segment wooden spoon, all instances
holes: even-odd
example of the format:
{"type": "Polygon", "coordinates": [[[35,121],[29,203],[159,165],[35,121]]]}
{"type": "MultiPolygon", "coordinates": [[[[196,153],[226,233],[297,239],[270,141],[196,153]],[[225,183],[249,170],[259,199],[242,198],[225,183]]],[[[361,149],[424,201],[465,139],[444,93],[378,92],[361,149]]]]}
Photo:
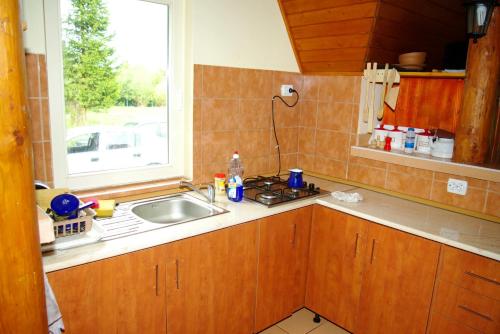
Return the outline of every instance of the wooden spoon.
{"type": "Polygon", "coordinates": [[[382,91],[380,103],[377,114],[377,118],[380,122],[383,119],[385,99],[386,85],[387,81],[388,71],[389,64],[387,62],[385,65],[383,77],[382,86],[382,91]]]}

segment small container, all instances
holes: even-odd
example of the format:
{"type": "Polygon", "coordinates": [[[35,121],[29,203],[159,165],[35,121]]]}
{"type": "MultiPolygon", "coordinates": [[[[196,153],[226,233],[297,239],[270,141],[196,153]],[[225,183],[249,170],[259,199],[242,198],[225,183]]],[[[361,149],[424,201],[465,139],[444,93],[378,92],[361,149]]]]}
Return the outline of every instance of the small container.
{"type": "Polygon", "coordinates": [[[216,173],[214,176],[214,185],[216,194],[224,194],[225,192],[225,174],[223,173],[216,173]]]}
{"type": "Polygon", "coordinates": [[[404,148],[405,153],[411,153],[414,151],[415,143],[415,129],[413,128],[408,128],[408,130],[406,136],[404,148]]]}

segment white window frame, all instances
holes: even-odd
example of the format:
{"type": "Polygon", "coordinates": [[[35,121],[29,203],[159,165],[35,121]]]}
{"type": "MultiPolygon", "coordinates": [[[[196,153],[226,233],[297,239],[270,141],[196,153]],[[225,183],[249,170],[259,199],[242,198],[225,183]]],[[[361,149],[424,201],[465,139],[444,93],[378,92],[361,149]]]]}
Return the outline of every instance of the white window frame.
{"type": "Polygon", "coordinates": [[[179,0],[139,0],[154,3],[165,4],[169,6],[169,44],[168,95],[169,157],[169,164],[160,166],[152,166],[69,175],[68,172],[66,146],[66,128],[64,114],[64,92],[61,21],[59,0],[44,0],[47,66],[49,93],[50,118],[52,145],[52,162],[55,187],[65,187],[75,190],[88,189],[181,177],[189,178],[192,173],[192,113],[192,58],[190,46],[190,28],[187,24],[186,14],[190,10],[185,1],[179,0]]]}

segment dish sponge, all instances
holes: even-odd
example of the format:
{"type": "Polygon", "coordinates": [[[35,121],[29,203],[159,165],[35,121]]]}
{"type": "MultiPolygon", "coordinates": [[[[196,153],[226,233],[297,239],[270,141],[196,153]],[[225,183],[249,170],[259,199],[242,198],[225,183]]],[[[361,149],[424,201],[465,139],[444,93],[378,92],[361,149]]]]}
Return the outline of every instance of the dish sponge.
{"type": "Polygon", "coordinates": [[[114,210],[115,206],[115,200],[98,200],[98,207],[94,209],[96,213],[96,216],[101,217],[112,217],[113,215],[114,210]]]}

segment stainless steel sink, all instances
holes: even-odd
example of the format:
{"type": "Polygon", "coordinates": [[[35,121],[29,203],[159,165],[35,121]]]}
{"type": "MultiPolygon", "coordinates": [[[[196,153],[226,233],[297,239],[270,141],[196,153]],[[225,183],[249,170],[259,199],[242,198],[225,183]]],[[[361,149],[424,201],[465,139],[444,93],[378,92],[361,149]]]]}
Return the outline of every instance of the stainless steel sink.
{"type": "Polygon", "coordinates": [[[176,224],[213,216],[228,212],[228,211],[210,204],[191,196],[182,194],[146,202],[138,203],[130,209],[133,214],[142,219],[149,222],[159,224],[176,224]]]}

